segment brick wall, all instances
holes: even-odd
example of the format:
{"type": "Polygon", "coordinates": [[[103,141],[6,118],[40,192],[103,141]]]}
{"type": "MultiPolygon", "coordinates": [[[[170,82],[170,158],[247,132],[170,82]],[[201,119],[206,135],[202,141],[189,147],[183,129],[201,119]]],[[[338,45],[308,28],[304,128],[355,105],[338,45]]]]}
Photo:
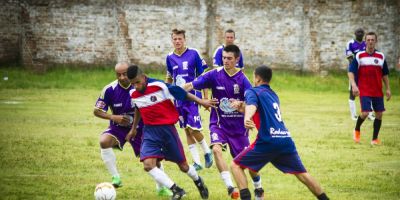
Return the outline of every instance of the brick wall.
{"type": "Polygon", "coordinates": [[[246,66],[255,66],[261,64],[267,64],[276,68],[288,68],[316,72],[327,69],[345,69],[347,64],[344,54],[344,49],[348,40],[352,39],[354,30],[358,27],[377,32],[379,36],[378,48],[386,54],[390,67],[395,67],[400,53],[400,3],[395,0],[336,0],[332,1],[322,0],[283,1],[249,0],[240,0],[228,1],[206,0],[192,1],[188,0],[166,1],[144,0],[76,0],[71,1],[53,0],[7,0],[0,8],[0,63],[20,61],[26,65],[75,64],[92,65],[112,65],[116,62],[125,60],[154,68],[164,68],[166,54],[172,50],[170,31],[175,27],[187,30],[187,45],[198,49],[210,64],[211,58],[215,48],[222,43],[224,30],[231,28],[236,31],[237,41],[243,52],[246,66]]]}

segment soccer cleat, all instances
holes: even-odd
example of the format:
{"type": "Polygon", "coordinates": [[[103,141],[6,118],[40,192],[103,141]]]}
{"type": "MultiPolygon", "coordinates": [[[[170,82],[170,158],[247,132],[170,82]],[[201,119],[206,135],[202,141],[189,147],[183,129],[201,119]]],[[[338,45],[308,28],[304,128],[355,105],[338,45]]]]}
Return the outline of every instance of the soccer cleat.
{"type": "Polygon", "coordinates": [[[157,195],[161,197],[169,197],[173,195],[172,191],[167,188],[167,187],[164,186],[162,187],[157,191],[157,195]]]}
{"type": "Polygon", "coordinates": [[[356,143],[360,143],[360,135],[361,135],[360,131],[354,130],[353,135],[353,139],[356,143]]]}
{"type": "Polygon", "coordinates": [[[186,197],[186,192],[181,188],[177,187],[176,186],[175,191],[171,191],[173,192],[173,194],[170,199],[173,200],[179,200],[183,198],[185,195],[186,197]]]}
{"type": "Polygon", "coordinates": [[[206,168],[210,168],[212,166],[213,162],[213,157],[211,151],[210,153],[206,153],[204,156],[205,160],[205,166],[206,168]]]}
{"type": "Polygon", "coordinates": [[[369,112],[368,117],[368,119],[372,121],[375,120],[375,117],[373,112],[369,112]]]}
{"type": "Polygon", "coordinates": [[[197,172],[198,171],[199,171],[203,169],[203,168],[200,164],[194,163],[193,166],[197,172]]]}
{"type": "Polygon", "coordinates": [[[119,176],[112,176],[112,184],[115,188],[122,187],[122,182],[119,176]]]}
{"type": "Polygon", "coordinates": [[[240,195],[238,189],[231,186],[229,186],[228,189],[228,194],[231,198],[232,199],[239,199],[240,195]]]}
{"type": "Polygon", "coordinates": [[[264,200],[264,190],[262,188],[258,188],[254,190],[255,196],[255,200],[264,200]]]}
{"type": "Polygon", "coordinates": [[[372,146],[376,145],[380,145],[381,143],[379,139],[376,139],[371,141],[371,145],[374,145],[372,146]]]}
{"type": "Polygon", "coordinates": [[[198,189],[199,193],[200,193],[201,197],[203,200],[208,199],[209,195],[208,189],[207,187],[200,176],[199,175],[199,179],[196,181],[194,181],[195,184],[198,189]]]}

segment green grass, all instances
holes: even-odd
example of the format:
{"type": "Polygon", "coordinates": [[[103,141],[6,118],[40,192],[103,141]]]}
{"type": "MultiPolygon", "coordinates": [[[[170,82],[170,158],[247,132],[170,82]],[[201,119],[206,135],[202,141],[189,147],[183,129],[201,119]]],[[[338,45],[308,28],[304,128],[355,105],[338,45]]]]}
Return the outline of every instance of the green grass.
{"type": "MultiPolygon", "coordinates": [[[[90,70],[73,70],[63,69],[51,71],[44,75],[33,74],[19,69],[1,68],[0,72],[8,71],[9,81],[0,80],[0,138],[0,199],[92,199],[95,184],[111,180],[101,160],[98,139],[99,135],[107,126],[109,122],[93,117],[92,110],[95,102],[103,86],[114,79],[112,69],[90,70]]],[[[350,118],[348,108],[347,82],[344,74],[335,74],[325,77],[279,72],[274,75],[272,86],[281,98],[281,107],[283,118],[291,133],[303,162],[307,169],[321,184],[331,199],[400,199],[400,110],[399,86],[394,72],[391,83],[393,98],[385,104],[387,110],[384,114],[380,137],[383,142],[382,146],[372,147],[368,144],[372,136],[372,121],[367,121],[362,125],[362,144],[353,144],[351,133],[355,123],[350,118]]],[[[159,199],[155,193],[155,185],[150,176],[145,173],[141,163],[133,155],[131,148],[128,144],[123,152],[117,152],[118,166],[125,186],[117,190],[118,199],[159,199]]],[[[271,165],[267,165],[261,172],[267,199],[314,199],[309,190],[291,175],[284,175],[271,165]]],[[[210,190],[210,199],[227,199],[226,191],[214,164],[211,169],[207,169],[200,172],[210,190]]],[[[200,199],[195,187],[186,175],[182,174],[175,165],[166,161],[165,166],[168,175],[188,192],[187,199],[200,199]]],[[[202,112],[205,132],[208,139],[207,113],[202,112]]],[[[163,79],[164,75],[160,73],[153,76],[163,79]]],[[[180,131],[184,144],[186,140],[184,134],[180,131]]],[[[231,160],[226,153],[226,159],[231,160]]],[[[252,139],[256,134],[251,134],[252,139]]]]}

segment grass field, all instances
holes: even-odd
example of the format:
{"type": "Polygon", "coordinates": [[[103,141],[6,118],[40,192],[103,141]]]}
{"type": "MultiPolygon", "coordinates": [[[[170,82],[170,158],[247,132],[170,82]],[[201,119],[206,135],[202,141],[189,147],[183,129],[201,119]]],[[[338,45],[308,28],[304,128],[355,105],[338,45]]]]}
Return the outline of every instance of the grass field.
{"type": "MultiPolygon", "coordinates": [[[[98,139],[99,135],[107,126],[109,122],[94,117],[92,113],[94,104],[103,86],[115,79],[112,69],[77,71],[67,69],[51,71],[44,75],[31,74],[20,69],[0,68],[1,74],[8,74],[9,81],[0,80],[0,199],[93,199],[94,186],[98,183],[111,180],[101,160],[98,139]]],[[[352,132],[355,122],[349,118],[347,84],[345,74],[336,74],[325,77],[279,72],[274,75],[272,86],[281,98],[281,109],[284,120],[291,133],[304,164],[308,170],[321,184],[331,199],[400,199],[400,112],[399,77],[392,72],[391,83],[393,97],[389,102],[385,102],[386,109],[380,135],[383,145],[371,147],[369,143],[372,136],[372,121],[367,121],[363,124],[361,144],[354,144],[352,140],[352,132]]],[[[154,182],[144,171],[140,162],[133,155],[131,148],[128,144],[123,152],[116,152],[119,170],[125,186],[117,190],[118,199],[161,199],[156,196],[154,182]]],[[[314,199],[311,193],[291,175],[285,175],[268,164],[261,172],[267,199],[281,200],[314,199]]],[[[211,169],[207,169],[200,172],[210,190],[210,200],[228,199],[225,188],[214,164],[211,169]]],[[[165,162],[165,168],[170,177],[188,192],[186,199],[199,199],[199,195],[191,179],[179,172],[177,166],[165,162]]],[[[204,132],[208,139],[208,114],[203,111],[204,132]]],[[[152,74],[161,79],[164,74],[152,74]]],[[[185,144],[185,137],[181,130],[181,138],[185,144]]],[[[229,154],[225,157],[230,161],[229,154]]]]}

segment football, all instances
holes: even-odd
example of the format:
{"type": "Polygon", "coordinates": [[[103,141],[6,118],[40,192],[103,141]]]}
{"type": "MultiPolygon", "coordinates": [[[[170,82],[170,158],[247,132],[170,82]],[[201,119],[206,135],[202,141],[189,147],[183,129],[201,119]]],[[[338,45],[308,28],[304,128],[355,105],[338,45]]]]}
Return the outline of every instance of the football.
{"type": "Polygon", "coordinates": [[[115,200],[116,198],[116,191],[114,187],[111,183],[107,182],[103,182],[103,183],[98,184],[95,189],[94,196],[95,196],[95,200],[115,200]]]}

